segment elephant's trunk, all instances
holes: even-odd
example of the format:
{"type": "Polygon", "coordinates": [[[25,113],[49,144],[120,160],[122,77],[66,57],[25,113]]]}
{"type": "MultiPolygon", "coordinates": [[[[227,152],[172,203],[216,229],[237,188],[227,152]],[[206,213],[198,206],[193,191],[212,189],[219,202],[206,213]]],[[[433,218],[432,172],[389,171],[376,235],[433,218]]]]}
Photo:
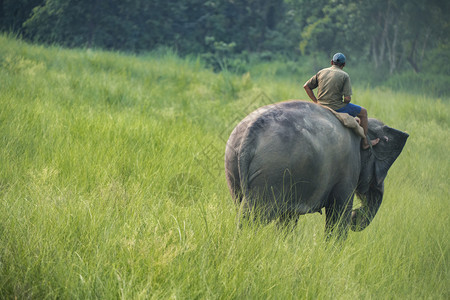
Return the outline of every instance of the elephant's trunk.
{"type": "Polygon", "coordinates": [[[363,203],[361,207],[357,209],[353,210],[351,218],[351,231],[361,231],[367,227],[371,222],[375,216],[381,204],[383,196],[384,190],[384,183],[377,187],[372,186],[365,195],[358,195],[363,203]]]}

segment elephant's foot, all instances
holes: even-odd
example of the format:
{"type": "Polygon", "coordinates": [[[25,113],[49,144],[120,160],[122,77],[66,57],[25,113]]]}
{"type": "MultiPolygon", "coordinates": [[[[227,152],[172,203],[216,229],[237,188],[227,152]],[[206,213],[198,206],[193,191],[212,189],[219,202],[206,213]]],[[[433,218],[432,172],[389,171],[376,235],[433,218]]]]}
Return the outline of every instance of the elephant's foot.
{"type": "Polygon", "coordinates": [[[367,227],[369,225],[372,218],[368,217],[367,211],[362,208],[358,208],[358,209],[353,210],[351,216],[351,230],[356,232],[361,231],[367,227]]]}

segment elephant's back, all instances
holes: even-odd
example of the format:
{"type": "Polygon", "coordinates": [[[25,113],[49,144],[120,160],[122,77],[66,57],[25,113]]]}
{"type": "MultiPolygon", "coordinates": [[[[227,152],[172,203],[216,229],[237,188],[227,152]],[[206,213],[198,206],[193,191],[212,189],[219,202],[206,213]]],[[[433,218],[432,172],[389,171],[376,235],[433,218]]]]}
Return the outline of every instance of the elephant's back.
{"type": "Polygon", "coordinates": [[[347,131],[338,129],[343,127],[334,115],[328,110],[310,102],[298,101],[288,101],[267,106],[252,113],[237,126],[235,130],[234,145],[239,145],[236,157],[239,162],[239,175],[246,180],[247,188],[254,193],[260,193],[266,188],[272,189],[272,193],[290,190],[294,187],[298,191],[296,197],[303,199],[295,203],[295,210],[300,213],[308,213],[316,210],[326,198],[332,186],[333,179],[330,170],[335,163],[336,157],[336,145],[349,143],[351,138],[347,131]]]}
{"type": "Polygon", "coordinates": [[[256,155],[253,159],[266,159],[272,158],[276,155],[285,160],[298,154],[297,149],[302,149],[302,160],[314,159],[318,160],[334,148],[326,146],[348,142],[348,136],[345,131],[336,129],[343,128],[339,121],[330,111],[311,102],[292,100],[261,107],[250,114],[237,125],[230,136],[226,148],[226,157],[237,159],[239,155],[247,154],[256,155]]]}
{"type": "Polygon", "coordinates": [[[347,139],[346,130],[338,130],[343,128],[339,121],[329,110],[311,102],[292,100],[269,105],[261,108],[248,115],[236,128],[239,138],[246,139],[252,138],[270,148],[271,144],[284,145],[292,145],[297,143],[301,143],[309,149],[308,153],[321,152],[325,150],[323,145],[329,145],[334,143],[338,143],[343,139],[347,139]]]}
{"type": "MultiPolygon", "coordinates": [[[[253,135],[254,141],[253,145],[254,153],[249,168],[249,174],[261,174],[262,179],[271,181],[275,178],[286,177],[286,172],[297,179],[311,182],[311,173],[322,179],[328,176],[323,167],[333,162],[333,143],[338,143],[340,133],[336,131],[336,127],[340,125],[338,120],[328,111],[315,104],[301,101],[280,102],[270,111],[263,113],[255,123],[253,135]]],[[[320,184],[318,181],[315,185],[320,184]]]]}

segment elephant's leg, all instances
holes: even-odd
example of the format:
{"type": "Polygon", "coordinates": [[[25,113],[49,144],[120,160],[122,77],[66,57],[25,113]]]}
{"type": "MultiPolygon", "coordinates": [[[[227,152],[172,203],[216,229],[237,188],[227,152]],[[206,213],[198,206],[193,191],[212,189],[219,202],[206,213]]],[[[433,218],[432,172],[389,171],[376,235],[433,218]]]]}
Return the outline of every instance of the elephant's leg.
{"type": "Polygon", "coordinates": [[[328,204],[325,208],[326,212],[326,221],[325,230],[326,238],[328,239],[335,236],[341,239],[346,239],[347,237],[349,227],[351,218],[352,208],[354,195],[352,191],[352,193],[346,193],[342,194],[336,193],[332,193],[329,198],[328,204]]]}
{"type": "Polygon", "coordinates": [[[274,206],[273,199],[273,195],[269,191],[266,185],[259,185],[255,184],[250,186],[245,196],[244,196],[242,192],[242,199],[240,203],[240,215],[245,219],[250,220],[253,222],[257,221],[262,224],[267,224],[272,220],[276,219],[277,213],[276,206],[274,206]]]}

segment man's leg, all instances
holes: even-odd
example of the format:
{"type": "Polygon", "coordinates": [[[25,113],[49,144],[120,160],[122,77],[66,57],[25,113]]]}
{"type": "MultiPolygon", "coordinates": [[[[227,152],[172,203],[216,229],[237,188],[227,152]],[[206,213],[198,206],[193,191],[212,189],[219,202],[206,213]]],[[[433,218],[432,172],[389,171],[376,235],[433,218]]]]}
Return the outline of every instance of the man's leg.
{"type": "MultiPolygon", "coordinates": [[[[366,109],[362,107],[360,113],[356,116],[360,118],[360,124],[364,131],[364,134],[367,138],[368,126],[368,114],[366,109]]],[[[369,148],[369,145],[366,137],[362,141],[362,148],[365,149],[369,148]]],[[[381,140],[378,138],[375,139],[370,141],[371,145],[374,146],[381,140]]]]}
{"type": "MultiPolygon", "coordinates": [[[[363,129],[364,130],[364,134],[367,138],[368,126],[368,114],[366,109],[358,105],[352,104],[353,103],[348,103],[347,105],[340,109],[336,110],[338,112],[346,113],[354,117],[358,117],[360,120],[360,122],[358,122],[363,129]]],[[[362,148],[365,149],[369,148],[368,140],[365,137],[362,141],[362,148]]],[[[379,142],[379,138],[375,139],[370,141],[370,142],[372,146],[374,146],[379,142]]]]}

